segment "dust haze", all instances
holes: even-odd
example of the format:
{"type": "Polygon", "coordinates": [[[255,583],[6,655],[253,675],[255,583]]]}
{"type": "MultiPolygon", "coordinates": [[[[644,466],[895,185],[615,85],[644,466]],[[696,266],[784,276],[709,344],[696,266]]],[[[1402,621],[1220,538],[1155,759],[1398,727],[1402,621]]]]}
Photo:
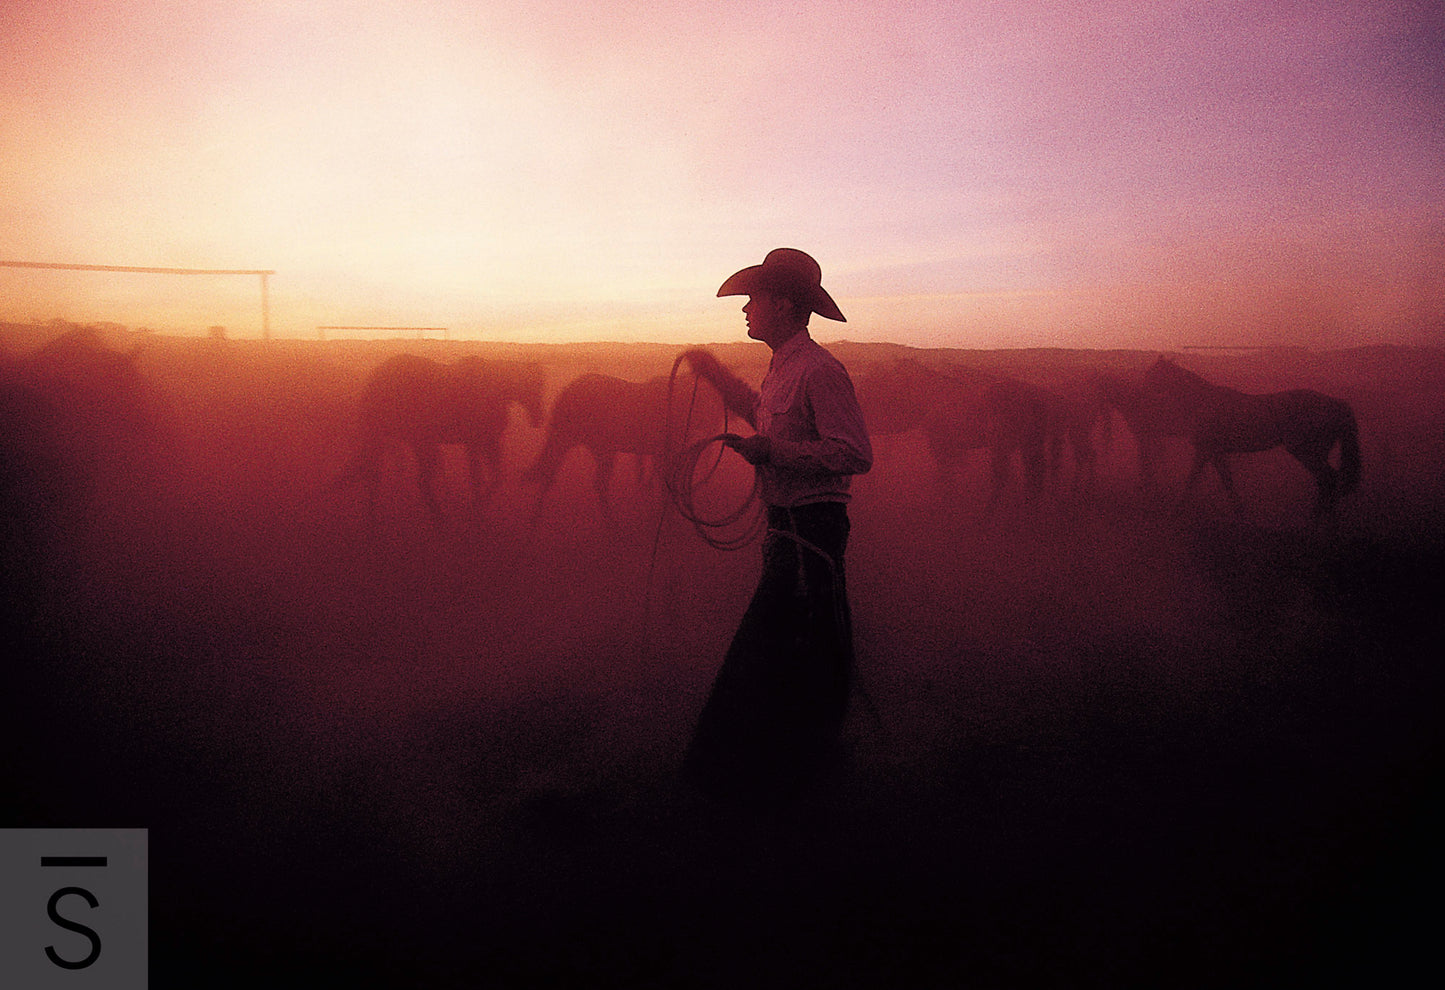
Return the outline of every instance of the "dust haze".
{"type": "MultiPolygon", "coordinates": [[[[682,751],[759,571],[757,544],[729,553],[706,545],[631,453],[619,456],[605,506],[598,503],[591,455],[572,449],[541,506],[525,475],[546,435],[511,408],[499,477],[474,501],[460,447],[443,446],[439,522],[428,517],[406,448],[390,449],[373,524],[357,487],[337,482],[357,443],[357,406],[369,374],[393,353],[538,361],[546,368],[546,402],[587,372],[639,382],[668,374],[678,349],[657,345],[496,345],[435,341],[251,341],[163,337],[107,326],[79,335],[104,354],[46,352],[71,326],[4,328],[5,520],[7,825],[150,828],[152,969],[159,984],[313,980],[338,973],[413,986],[1086,984],[1176,986],[1304,982],[1323,973],[1387,979],[1422,958],[1427,919],[1411,906],[1439,883],[1440,594],[1445,501],[1445,351],[1404,347],[1183,353],[1178,360],[1213,381],[1254,392],[1308,387],[1349,401],[1361,426],[1362,482],[1329,520],[1310,521],[1311,479],[1283,450],[1233,458],[1245,515],[1233,513],[1211,473],[1185,497],[1189,445],[1170,442],[1155,491],[1142,489],[1132,435],[1116,415],[1097,424],[1097,477],[1079,485],[1071,455],[1033,499],[1013,475],[991,511],[988,454],[976,450],[945,484],[917,430],[874,434],[875,468],[855,481],[848,569],[859,665],[846,765],[796,806],[760,820],[707,806],[675,779],[682,751]]],[[[1097,372],[1137,377],[1157,354],[1139,351],[970,351],[832,344],[858,383],[902,357],[956,374],[980,372],[1067,390],[1097,372]]],[[[702,437],[724,429],[715,401],[681,372],[669,415],[702,437]]],[[[720,457],[702,495],[720,513],[748,498],[746,465],[720,457]]],[[[760,382],[768,352],[748,342],[710,348],[747,381],[760,382]]]]}

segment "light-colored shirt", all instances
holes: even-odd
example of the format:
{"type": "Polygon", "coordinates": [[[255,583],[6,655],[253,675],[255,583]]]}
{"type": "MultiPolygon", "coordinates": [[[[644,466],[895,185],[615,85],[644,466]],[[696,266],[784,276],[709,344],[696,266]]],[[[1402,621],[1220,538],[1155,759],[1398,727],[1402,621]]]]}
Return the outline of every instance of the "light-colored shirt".
{"type": "Polygon", "coordinates": [[[873,457],[866,426],[849,376],[842,363],[812,339],[805,328],[776,349],[757,398],[756,430],[770,439],[771,451],[769,462],[758,467],[761,500],[770,506],[789,507],[824,501],[848,502],[851,476],[871,469],[873,457]]]}

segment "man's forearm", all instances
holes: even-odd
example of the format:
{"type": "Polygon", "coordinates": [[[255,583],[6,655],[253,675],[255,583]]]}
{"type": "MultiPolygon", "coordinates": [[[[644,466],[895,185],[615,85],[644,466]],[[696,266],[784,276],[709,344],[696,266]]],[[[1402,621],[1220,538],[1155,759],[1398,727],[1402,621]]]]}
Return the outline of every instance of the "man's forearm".
{"type": "Polygon", "coordinates": [[[759,394],[725,367],[715,356],[703,349],[692,349],[684,354],[696,374],[711,383],[718,392],[727,409],[742,418],[756,430],[756,412],[759,394]]]}

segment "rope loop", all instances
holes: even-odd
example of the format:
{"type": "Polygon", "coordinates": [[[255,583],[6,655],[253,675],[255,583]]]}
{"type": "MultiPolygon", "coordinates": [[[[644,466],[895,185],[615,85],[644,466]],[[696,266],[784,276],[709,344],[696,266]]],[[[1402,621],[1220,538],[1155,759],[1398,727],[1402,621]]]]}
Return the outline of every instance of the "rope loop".
{"type": "Polygon", "coordinates": [[[714,444],[722,445],[735,434],[723,433],[694,442],[681,452],[671,458],[665,474],[665,485],[675,508],[709,546],[726,551],[739,550],[756,541],[766,528],[766,519],[759,496],[759,486],[756,473],[752,487],[744,500],[732,509],[705,513],[697,504],[697,494],[717,469],[716,460],[700,481],[698,477],[699,465],[705,452],[714,444]],[[728,535],[723,531],[736,528],[742,522],[743,528],[728,535]]]}
{"type": "MultiPolygon", "coordinates": [[[[678,373],[686,354],[679,354],[674,361],[669,378],[667,416],[664,433],[663,481],[672,504],[705,543],[716,549],[727,551],[739,550],[756,541],[766,529],[766,518],[762,509],[757,474],[747,496],[735,508],[708,514],[697,505],[697,495],[714,476],[720,465],[727,440],[738,436],[728,431],[729,413],[724,404],[724,432],[693,442],[681,451],[674,451],[671,424],[673,400],[678,373]],[[699,471],[704,455],[714,444],[718,445],[716,455],[700,478],[699,471]],[[736,530],[730,536],[723,533],[730,529],[736,530]],[[735,529],[742,522],[743,529],[735,529]]],[[[681,434],[685,438],[693,416],[700,379],[695,375],[681,434]]]]}

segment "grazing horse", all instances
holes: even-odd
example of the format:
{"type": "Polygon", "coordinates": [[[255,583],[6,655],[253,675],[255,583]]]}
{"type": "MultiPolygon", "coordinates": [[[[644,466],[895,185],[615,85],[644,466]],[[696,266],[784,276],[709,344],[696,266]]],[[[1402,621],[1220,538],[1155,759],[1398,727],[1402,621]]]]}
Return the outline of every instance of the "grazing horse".
{"type": "Polygon", "coordinates": [[[1043,387],[1004,377],[996,377],[963,368],[944,373],[907,358],[861,375],[856,386],[860,404],[873,435],[899,434],[916,429],[922,433],[937,467],[938,481],[947,493],[954,490],[966,458],[972,450],[988,449],[992,482],[986,509],[992,512],[1011,481],[1013,457],[1018,454],[1022,464],[1025,497],[1031,500],[1042,492],[1046,478],[1051,441],[1058,433],[1062,415],[1058,397],[1043,387]]]}
{"type": "Polygon", "coordinates": [[[1036,401],[1042,409],[1045,417],[1046,449],[1048,472],[1056,485],[1062,487],[1062,457],[1064,448],[1069,447],[1074,467],[1070,488],[1075,495],[1092,492],[1097,482],[1098,450],[1095,443],[1096,435],[1101,433],[1105,445],[1110,441],[1110,419],[1102,397],[1092,385],[1083,383],[1076,386],[1064,385],[1053,387],[1033,386],[1036,401]]]}
{"type": "Polygon", "coordinates": [[[1156,408],[1139,384],[1108,373],[1098,372],[1093,377],[1093,381],[1105,405],[1118,413],[1134,437],[1139,469],[1139,485],[1145,492],[1153,492],[1157,486],[1156,467],[1166,437],[1187,438],[1185,426],[1178,418],[1169,416],[1167,410],[1156,408]]]}
{"type": "Polygon", "coordinates": [[[410,447],[416,460],[419,486],[432,520],[440,523],[442,514],[436,488],[441,443],[464,445],[474,501],[478,505],[501,479],[501,439],[507,427],[510,405],[521,404],[534,428],[542,425],[544,373],[539,363],[492,361],[469,355],[449,365],[411,354],[398,354],[379,365],[364,388],[360,406],[361,446],[340,478],[342,482],[362,481],[366,490],[368,520],[374,525],[385,449],[388,442],[399,441],[410,447]],[[490,483],[484,472],[490,469],[490,483]]]}
{"type": "Polygon", "coordinates": [[[672,386],[670,376],[661,376],[639,383],[597,373],[587,373],[568,384],[553,401],[543,449],[524,475],[524,481],[541,484],[532,520],[540,518],[544,499],[555,482],[563,462],[573,447],[586,447],[595,461],[593,486],[604,515],[609,511],[608,494],[618,455],[626,452],[636,458],[636,477],[639,488],[658,476],[655,469],[672,450],[669,446],[676,438],[668,437],[672,386]]]}
{"type": "Polygon", "coordinates": [[[1318,486],[1312,515],[1315,519],[1332,511],[1340,498],[1357,487],[1360,474],[1360,452],[1356,419],[1347,402],[1311,390],[1299,389],[1254,395],[1211,383],[1161,355],[1145,375],[1140,394],[1143,415],[1153,418],[1155,433],[1185,436],[1194,447],[1194,459],[1184,490],[1190,491],[1208,464],[1213,466],[1235,510],[1243,512],[1242,503],[1235,489],[1228,459],[1230,454],[1264,451],[1281,446],[1308,470],[1318,486]],[[1340,468],[1331,466],[1330,455],[1338,445],[1340,468]]]}

